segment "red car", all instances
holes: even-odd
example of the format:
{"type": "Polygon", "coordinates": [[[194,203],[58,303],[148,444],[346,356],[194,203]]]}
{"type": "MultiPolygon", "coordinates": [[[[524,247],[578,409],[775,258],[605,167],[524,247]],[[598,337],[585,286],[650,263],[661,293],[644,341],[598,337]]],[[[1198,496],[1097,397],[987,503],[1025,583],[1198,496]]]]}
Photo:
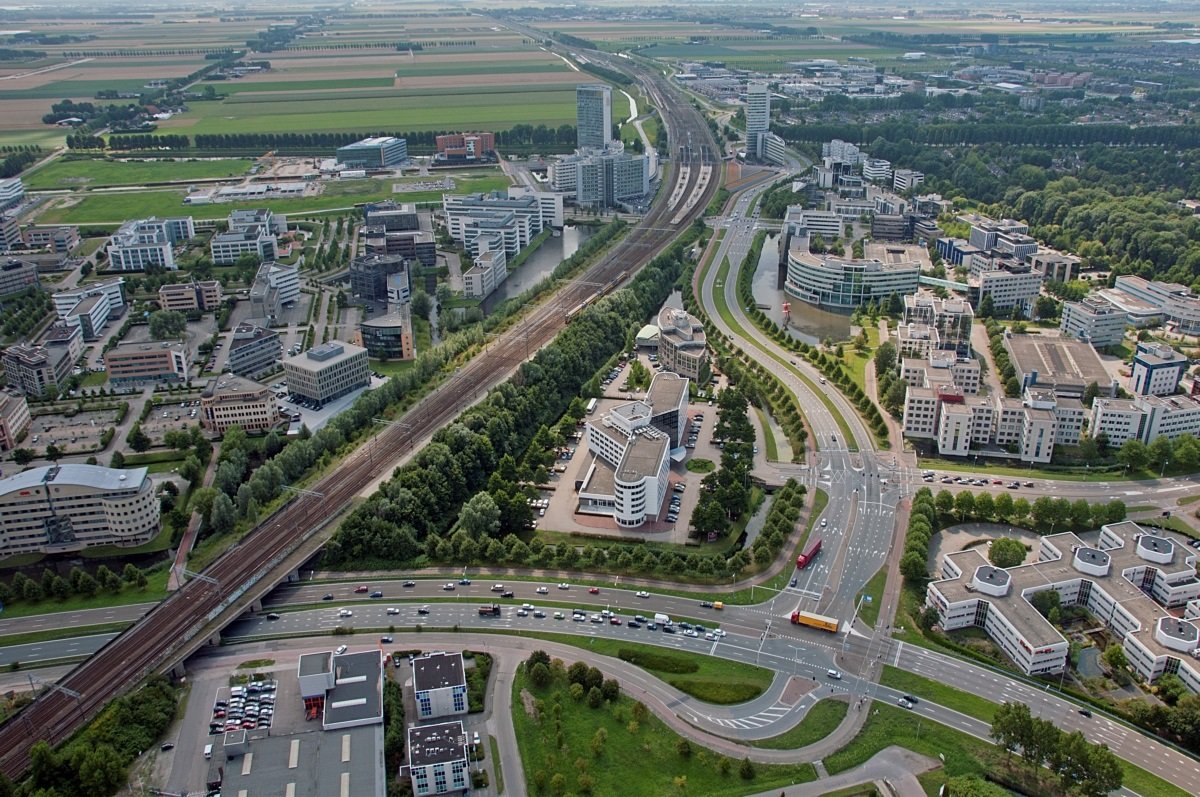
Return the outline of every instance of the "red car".
{"type": "Polygon", "coordinates": [[[589,594],[599,594],[600,590],[596,587],[592,587],[588,589],[589,594]]]}
{"type": "Polygon", "coordinates": [[[614,616],[610,618],[610,624],[616,626],[622,625],[622,621],[620,617],[614,616]]]}
{"type": "Polygon", "coordinates": [[[369,590],[368,586],[362,585],[358,587],[353,591],[357,594],[367,593],[369,590]]]}

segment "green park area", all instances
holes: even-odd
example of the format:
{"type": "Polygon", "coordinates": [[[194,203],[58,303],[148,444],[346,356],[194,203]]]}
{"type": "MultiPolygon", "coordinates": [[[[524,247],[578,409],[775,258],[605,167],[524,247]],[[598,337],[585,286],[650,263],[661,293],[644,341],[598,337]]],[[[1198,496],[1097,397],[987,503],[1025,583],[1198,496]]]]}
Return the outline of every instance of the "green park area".
{"type": "Polygon", "coordinates": [[[46,190],[138,185],[172,181],[176,182],[240,176],[246,173],[252,162],[247,159],[179,160],[137,160],[71,159],[62,158],[51,162],[40,168],[22,174],[22,179],[29,190],[46,190]]]}

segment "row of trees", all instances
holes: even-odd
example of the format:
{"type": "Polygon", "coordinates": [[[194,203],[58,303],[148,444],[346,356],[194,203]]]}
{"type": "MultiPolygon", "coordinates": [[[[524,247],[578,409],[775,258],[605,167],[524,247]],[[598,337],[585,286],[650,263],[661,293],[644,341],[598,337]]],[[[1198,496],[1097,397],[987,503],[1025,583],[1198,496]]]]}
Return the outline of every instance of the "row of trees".
{"type": "Polygon", "coordinates": [[[0,163],[0,179],[15,177],[40,157],[40,150],[23,150],[7,154],[0,163]]]}
{"type": "Polygon", "coordinates": [[[147,578],[144,572],[131,563],[125,566],[121,576],[104,565],[100,565],[93,575],[78,567],[73,567],[65,578],[46,567],[39,580],[31,579],[19,570],[8,583],[0,582],[0,604],[8,604],[16,602],[37,603],[49,598],[64,600],[73,595],[91,598],[102,591],[117,594],[127,587],[143,589],[147,586],[147,578]]]}
{"type": "Polygon", "coordinates": [[[1091,745],[1080,731],[1063,732],[1050,720],[1033,717],[1028,706],[1022,703],[1008,702],[997,708],[991,728],[991,736],[1010,756],[1019,751],[1020,759],[1029,767],[1029,773],[1041,787],[1045,769],[1058,778],[1060,791],[1087,797],[1102,797],[1122,787],[1123,771],[1121,763],[1105,744],[1091,745]]]}
{"type": "Polygon", "coordinates": [[[774,124],[771,130],[790,143],[819,143],[837,139],[865,145],[879,137],[895,141],[909,140],[921,145],[938,147],[995,143],[1039,147],[1079,147],[1097,144],[1110,147],[1151,147],[1192,148],[1200,146],[1200,128],[1188,125],[1134,127],[1122,124],[1104,124],[1088,125],[1054,124],[1032,125],[1013,122],[921,124],[914,120],[902,119],[867,125],[843,124],[774,124]]]}

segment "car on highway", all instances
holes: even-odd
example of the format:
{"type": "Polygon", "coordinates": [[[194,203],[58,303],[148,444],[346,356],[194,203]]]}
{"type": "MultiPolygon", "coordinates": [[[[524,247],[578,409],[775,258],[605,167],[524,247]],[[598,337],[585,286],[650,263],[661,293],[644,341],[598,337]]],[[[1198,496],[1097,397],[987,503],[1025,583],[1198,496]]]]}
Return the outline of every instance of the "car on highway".
{"type": "Polygon", "coordinates": [[[393,643],[393,636],[384,636],[380,637],[380,642],[384,644],[389,644],[393,643]]]}
{"type": "Polygon", "coordinates": [[[1034,482],[1030,481],[1025,481],[1027,482],[1024,482],[1023,486],[1027,488],[1032,488],[1035,486],[1034,482]]]}
{"type": "Polygon", "coordinates": [[[556,585],[559,590],[568,590],[571,586],[567,583],[563,582],[556,585]]]}
{"type": "Polygon", "coordinates": [[[165,742],[160,745],[160,750],[167,751],[171,750],[175,747],[174,743],[170,742],[165,742]]]}
{"type": "Polygon", "coordinates": [[[361,585],[354,589],[354,594],[364,594],[369,591],[369,587],[365,585],[361,585]]]}
{"type": "Polygon", "coordinates": [[[913,706],[913,704],[903,698],[899,698],[896,704],[901,707],[907,709],[911,709],[913,706]]]}
{"type": "Polygon", "coordinates": [[[708,641],[716,641],[718,637],[712,632],[706,632],[704,638],[708,641]]]}
{"type": "Polygon", "coordinates": [[[622,625],[622,619],[619,617],[614,615],[609,618],[610,625],[618,626],[622,625]]]}
{"type": "Polygon", "coordinates": [[[648,631],[657,631],[658,627],[657,623],[650,621],[645,624],[648,631]]]}
{"type": "Polygon", "coordinates": [[[718,637],[723,638],[727,636],[727,632],[723,630],[718,628],[719,629],[714,629],[713,633],[718,637]]]}
{"type": "Polygon", "coordinates": [[[280,615],[277,613],[270,613],[266,615],[266,620],[272,621],[280,619],[280,615]]]}
{"type": "Polygon", "coordinates": [[[694,629],[690,628],[684,631],[684,635],[690,637],[694,638],[699,636],[697,632],[694,629]]]}
{"type": "Polygon", "coordinates": [[[501,593],[501,598],[513,598],[515,595],[514,591],[510,590],[506,590],[501,593]]]}
{"type": "Polygon", "coordinates": [[[703,601],[699,604],[703,608],[713,608],[713,603],[710,601],[703,601]]]}
{"type": "Polygon", "coordinates": [[[545,586],[541,586],[536,589],[536,593],[539,594],[544,595],[549,593],[549,588],[545,586]]]}
{"type": "Polygon", "coordinates": [[[403,588],[411,588],[416,586],[416,582],[411,580],[403,582],[403,588]]]}
{"type": "Polygon", "coordinates": [[[999,479],[995,479],[991,481],[993,485],[1002,485],[1003,481],[999,479]]]}
{"type": "Polygon", "coordinates": [[[427,615],[430,613],[430,609],[427,605],[418,608],[417,613],[420,615],[427,615]]]}
{"type": "Polygon", "coordinates": [[[565,614],[561,611],[556,611],[554,614],[554,620],[561,620],[565,619],[565,614]]]}
{"type": "Polygon", "coordinates": [[[459,580],[459,585],[463,585],[468,586],[473,582],[468,578],[464,577],[459,580]]]}
{"type": "Polygon", "coordinates": [[[905,694],[903,697],[905,700],[914,705],[920,703],[919,698],[911,694],[905,694]]]}
{"type": "Polygon", "coordinates": [[[1089,718],[1093,716],[1091,711],[1087,709],[1078,709],[1078,713],[1084,717],[1089,718]]]}
{"type": "Polygon", "coordinates": [[[646,591],[639,591],[636,593],[636,597],[641,598],[649,598],[650,594],[646,591]]]}
{"type": "Polygon", "coordinates": [[[347,645],[344,644],[337,647],[335,651],[335,655],[341,655],[345,653],[348,649],[347,645]]]}
{"type": "Polygon", "coordinates": [[[796,587],[798,582],[797,578],[794,577],[790,579],[789,586],[792,587],[796,587]]]}
{"type": "Polygon", "coordinates": [[[386,611],[386,615],[400,615],[400,609],[396,607],[389,607],[386,611]]]}
{"type": "Polygon", "coordinates": [[[381,599],[383,596],[383,592],[378,590],[373,592],[368,596],[372,599],[381,599]]]}
{"type": "Polygon", "coordinates": [[[456,588],[455,584],[451,582],[447,582],[447,583],[443,585],[442,590],[445,591],[454,591],[456,588]]]}
{"type": "Polygon", "coordinates": [[[599,594],[600,590],[598,587],[591,587],[587,590],[589,594],[599,594]]]}
{"type": "Polygon", "coordinates": [[[353,616],[352,610],[348,609],[341,609],[338,613],[338,618],[345,618],[353,616]]]}
{"type": "Polygon", "coordinates": [[[516,616],[523,617],[528,616],[529,612],[526,608],[519,608],[516,612],[516,616]]]}
{"type": "Polygon", "coordinates": [[[330,601],[334,600],[334,595],[331,593],[326,593],[322,598],[323,601],[330,601]]]}

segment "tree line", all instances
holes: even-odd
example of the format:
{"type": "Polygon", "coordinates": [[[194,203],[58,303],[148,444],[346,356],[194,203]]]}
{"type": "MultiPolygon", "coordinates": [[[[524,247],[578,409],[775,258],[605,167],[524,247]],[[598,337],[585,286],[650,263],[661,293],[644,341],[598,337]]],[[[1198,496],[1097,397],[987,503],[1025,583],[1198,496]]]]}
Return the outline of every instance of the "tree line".
{"type": "Polygon", "coordinates": [[[1033,717],[1027,704],[1006,701],[997,708],[989,734],[1003,748],[1010,759],[1013,753],[1019,753],[1020,760],[1028,767],[1028,773],[1042,792],[1044,772],[1057,776],[1059,791],[1083,797],[1103,797],[1121,787],[1123,778],[1122,762],[1103,743],[1094,745],[1088,742],[1081,731],[1063,732],[1049,719],[1033,717]]]}
{"type": "Polygon", "coordinates": [[[790,144],[821,143],[835,138],[865,145],[879,138],[895,141],[907,140],[926,146],[976,145],[990,143],[1056,147],[1081,147],[1085,146],[1194,148],[1200,146],[1200,128],[1192,125],[1151,125],[1140,127],[1117,124],[1078,125],[1074,124],[962,123],[922,124],[914,120],[895,120],[873,125],[843,124],[772,124],[772,130],[790,144]]]}

